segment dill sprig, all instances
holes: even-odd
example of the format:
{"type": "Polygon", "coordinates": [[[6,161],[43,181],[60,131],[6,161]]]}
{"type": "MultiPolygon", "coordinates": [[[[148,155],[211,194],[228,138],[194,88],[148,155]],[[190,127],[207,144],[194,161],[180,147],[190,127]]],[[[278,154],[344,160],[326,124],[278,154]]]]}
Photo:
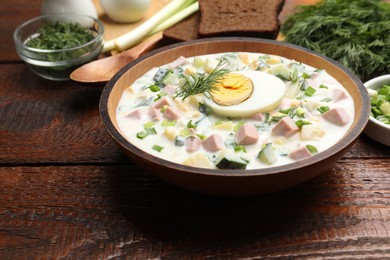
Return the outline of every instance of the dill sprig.
{"type": "Polygon", "coordinates": [[[339,62],[349,69],[365,81],[377,75],[386,74],[390,73],[390,4],[380,0],[323,0],[315,5],[299,6],[296,13],[290,16],[281,26],[281,31],[285,37],[285,41],[296,44],[321,53],[339,62]]]}
{"type": "Polygon", "coordinates": [[[190,96],[199,94],[203,94],[210,97],[212,93],[216,89],[215,85],[218,84],[229,71],[227,68],[227,62],[225,59],[221,59],[216,66],[213,71],[209,74],[205,73],[201,73],[189,76],[184,76],[185,80],[186,80],[185,84],[181,87],[181,91],[175,95],[175,98],[180,97],[184,100],[190,96]]]}

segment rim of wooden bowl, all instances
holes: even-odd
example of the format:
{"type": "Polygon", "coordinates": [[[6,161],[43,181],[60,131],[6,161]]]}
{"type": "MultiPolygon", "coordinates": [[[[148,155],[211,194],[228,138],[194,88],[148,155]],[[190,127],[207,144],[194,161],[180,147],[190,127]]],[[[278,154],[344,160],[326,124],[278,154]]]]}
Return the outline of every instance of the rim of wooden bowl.
{"type": "Polygon", "coordinates": [[[277,174],[297,170],[324,160],[338,153],[342,156],[362,132],[369,119],[369,98],[365,87],[359,78],[339,63],[318,53],[299,46],[279,41],[246,37],[217,37],[178,43],[156,49],[130,63],[120,70],[105,86],[101,95],[99,107],[101,117],[106,128],[110,135],[121,147],[135,156],[143,158],[151,163],[166,167],[176,171],[215,176],[240,176],[238,177],[277,174]],[[233,170],[200,168],[183,165],[162,159],[148,153],[135,146],[125,139],[116,126],[115,111],[122,91],[117,90],[119,81],[128,87],[135,80],[153,67],[142,68],[142,64],[147,64],[155,60],[159,60],[158,65],[155,61],[154,66],[163,65],[172,61],[184,53],[193,52],[192,56],[222,52],[235,52],[233,51],[256,52],[267,54],[274,54],[298,61],[314,67],[319,68],[315,63],[321,61],[320,69],[325,69],[343,85],[355,100],[355,114],[354,121],[346,134],[341,140],[326,150],[312,156],[312,157],[284,165],[257,169],[233,170]],[[138,76],[131,77],[132,71],[143,71],[143,73],[138,72],[138,76]]]}

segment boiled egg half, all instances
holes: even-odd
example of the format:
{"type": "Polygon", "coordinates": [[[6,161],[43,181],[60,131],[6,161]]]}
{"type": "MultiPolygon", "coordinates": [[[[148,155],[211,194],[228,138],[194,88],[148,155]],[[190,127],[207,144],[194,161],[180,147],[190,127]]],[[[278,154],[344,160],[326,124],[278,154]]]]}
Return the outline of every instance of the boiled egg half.
{"type": "Polygon", "coordinates": [[[232,117],[247,117],[255,114],[259,112],[268,112],[277,108],[280,104],[286,92],[286,87],[283,81],[279,78],[266,72],[254,71],[236,71],[226,75],[215,85],[215,89],[211,92],[211,96],[204,99],[206,103],[214,113],[225,116],[232,117]]]}

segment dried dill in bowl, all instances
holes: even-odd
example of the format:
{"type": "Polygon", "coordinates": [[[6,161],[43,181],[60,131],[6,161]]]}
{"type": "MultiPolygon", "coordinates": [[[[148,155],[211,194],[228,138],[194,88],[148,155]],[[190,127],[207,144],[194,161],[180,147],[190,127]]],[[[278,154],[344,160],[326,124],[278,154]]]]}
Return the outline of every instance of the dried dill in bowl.
{"type": "Polygon", "coordinates": [[[24,60],[35,73],[44,78],[54,80],[68,80],[71,72],[78,67],[88,62],[97,58],[101,51],[103,46],[103,35],[104,29],[102,23],[98,20],[91,17],[68,14],[57,14],[38,17],[23,24],[16,29],[14,34],[14,38],[18,55],[24,60]]]}
{"type": "Polygon", "coordinates": [[[390,73],[390,3],[379,0],[323,0],[314,5],[299,6],[296,13],[287,18],[281,27],[281,31],[285,38],[285,41],[302,46],[320,53],[339,62],[360,77],[363,82],[375,76],[390,73]]]}

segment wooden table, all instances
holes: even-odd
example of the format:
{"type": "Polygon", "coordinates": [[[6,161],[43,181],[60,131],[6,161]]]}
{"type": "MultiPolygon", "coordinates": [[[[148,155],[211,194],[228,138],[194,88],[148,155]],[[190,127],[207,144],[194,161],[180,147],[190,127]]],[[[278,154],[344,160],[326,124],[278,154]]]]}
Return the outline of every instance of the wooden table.
{"type": "MultiPolygon", "coordinates": [[[[44,80],[34,75],[16,55],[11,35],[18,24],[39,14],[41,1],[14,0],[0,3],[0,205],[0,259],[166,259],[262,259],[283,259],[304,258],[349,259],[390,258],[390,149],[362,135],[354,147],[329,171],[314,179],[294,188],[278,193],[246,198],[211,197],[182,190],[165,183],[135,165],[116,147],[105,130],[99,116],[98,105],[101,89],[82,86],[72,82],[57,83],[44,80]]],[[[294,4],[314,1],[287,1],[282,17],[292,10],[294,4]]]]}

